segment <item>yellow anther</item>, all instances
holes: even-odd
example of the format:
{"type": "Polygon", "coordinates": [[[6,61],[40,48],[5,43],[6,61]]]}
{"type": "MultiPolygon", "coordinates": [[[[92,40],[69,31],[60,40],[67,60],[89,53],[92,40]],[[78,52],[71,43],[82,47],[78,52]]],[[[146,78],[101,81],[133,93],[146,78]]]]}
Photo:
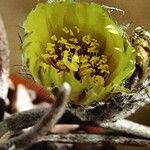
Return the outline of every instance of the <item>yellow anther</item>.
{"type": "Polygon", "coordinates": [[[91,65],[88,63],[83,63],[82,65],[81,63],[80,69],[86,69],[84,68],[88,69],[86,68],[91,68],[91,65]]]}
{"type": "Polygon", "coordinates": [[[90,62],[92,66],[97,65],[97,64],[100,59],[100,57],[95,56],[91,56],[93,57],[90,59],[90,62]]]}
{"type": "Polygon", "coordinates": [[[90,45],[91,47],[94,46],[98,47],[99,45],[99,43],[95,42],[91,42],[90,45]]]}
{"type": "Polygon", "coordinates": [[[42,54],[41,56],[44,61],[44,63],[49,64],[50,60],[53,59],[53,60],[57,59],[58,56],[56,54],[50,55],[52,54],[42,54]]]}
{"type": "Polygon", "coordinates": [[[49,56],[51,57],[49,58],[57,59],[58,57],[58,55],[54,54],[49,56]]]}
{"type": "Polygon", "coordinates": [[[43,54],[41,55],[44,60],[48,59],[49,57],[50,59],[50,55],[46,53],[47,54],[43,54]]]}
{"type": "Polygon", "coordinates": [[[67,68],[62,60],[60,61],[59,61],[56,63],[57,67],[61,70],[66,70],[66,68],[67,68]]]}
{"type": "Polygon", "coordinates": [[[103,63],[107,63],[107,56],[103,55],[101,55],[102,60],[101,58],[102,62],[103,63]]]}
{"type": "Polygon", "coordinates": [[[47,43],[46,53],[47,52],[51,54],[55,52],[55,44],[51,43],[47,43]]]}
{"type": "Polygon", "coordinates": [[[97,64],[97,66],[101,66],[99,65],[104,64],[102,60],[100,59],[97,64]]]}
{"type": "Polygon", "coordinates": [[[90,57],[86,55],[84,56],[80,56],[80,61],[81,63],[85,63],[88,62],[90,57]]]}
{"type": "Polygon", "coordinates": [[[47,48],[55,47],[55,44],[51,43],[47,43],[47,48]]]}
{"type": "Polygon", "coordinates": [[[55,54],[51,54],[45,53],[47,54],[42,54],[42,58],[45,60],[49,59],[50,58],[56,59],[58,56],[55,54]]]}
{"type": "Polygon", "coordinates": [[[101,55],[102,59],[107,59],[107,56],[103,55],[101,55]]]}
{"type": "MultiPolygon", "coordinates": [[[[69,52],[66,50],[65,49],[64,54],[63,61],[66,66],[71,70],[74,71],[78,71],[79,66],[77,62],[71,62],[68,60],[69,56],[69,52]]],[[[76,59],[76,58],[75,57],[75,59],[76,59]]],[[[74,59],[74,61],[75,61],[75,60],[74,59]]]]}
{"type": "Polygon", "coordinates": [[[91,41],[97,43],[99,42],[94,38],[92,38],[91,41]]]}
{"type": "Polygon", "coordinates": [[[61,37],[59,41],[58,39],[58,43],[66,45],[68,43],[67,40],[68,39],[66,39],[62,37],[61,37]]]}
{"type": "Polygon", "coordinates": [[[75,46],[75,51],[78,52],[81,48],[81,46],[77,46],[79,45],[75,46]]]}
{"type": "Polygon", "coordinates": [[[84,78],[85,75],[90,75],[93,71],[93,69],[90,63],[89,62],[89,58],[91,58],[87,55],[83,55],[85,56],[81,55],[80,58],[79,74],[81,78],[84,78]]]}
{"type": "Polygon", "coordinates": [[[73,44],[77,44],[78,43],[78,39],[76,38],[70,38],[69,41],[75,43],[73,44]]]}
{"type": "Polygon", "coordinates": [[[104,82],[104,78],[101,76],[97,75],[93,77],[94,81],[100,83],[103,87],[105,80],[104,82]]]}
{"type": "Polygon", "coordinates": [[[85,77],[83,76],[89,75],[93,72],[93,68],[91,68],[90,64],[86,63],[88,64],[84,64],[80,65],[79,72],[80,77],[83,78],[85,77]]]}
{"type": "Polygon", "coordinates": [[[95,46],[91,47],[89,47],[87,51],[90,53],[94,53],[98,52],[97,47],[95,46]]]}
{"type": "Polygon", "coordinates": [[[80,29],[76,26],[75,25],[76,32],[79,33],[80,31],[80,29]]]}
{"type": "Polygon", "coordinates": [[[54,35],[50,38],[52,39],[50,40],[57,41],[57,39],[56,35],[54,35]]]}
{"type": "Polygon", "coordinates": [[[81,46],[76,45],[69,43],[68,43],[64,46],[66,46],[66,49],[70,51],[72,49],[76,51],[74,52],[78,52],[81,48],[81,46]]]}
{"type": "Polygon", "coordinates": [[[98,68],[98,70],[99,68],[101,73],[105,73],[109,74],[110,73],[109,70],[109,66],[106,64],[101,64],[98,68]]]}
{"type": "Polygon", "coordinates": [[[66,49],[70,50],[71,49],[76,49],[76,45],[68,43],[64,46],[66,46],[66,49]]]}
{"type": "Polygon", "coordinates": [[[79,63],[79,58],[77,54],[74,54],[72,58],[72,63],[79,63]]]}
{"type": "Polygon", "coordinates": [[[68,28],[67,27],[63,27],[62,30],[64,33],[68,34],[69,32],[68,28]]]}
{"type": "Polygon", "coordinates": [[[74,36],[74,34],[72,30],[70,28],[69,33],[70,31],[70,36],[74,36]]]}
{"type": "Polygon", "coordinates": [[[82,37],[82,41],[87,44],[90,44],[91,43],[91,39],[90,35],[87,35],[82,37]]]}
{"type": "Polygon", "coordinates": [[[59,47],[59,49],[61,52],[63,48],[61,47],[59,47]]]}

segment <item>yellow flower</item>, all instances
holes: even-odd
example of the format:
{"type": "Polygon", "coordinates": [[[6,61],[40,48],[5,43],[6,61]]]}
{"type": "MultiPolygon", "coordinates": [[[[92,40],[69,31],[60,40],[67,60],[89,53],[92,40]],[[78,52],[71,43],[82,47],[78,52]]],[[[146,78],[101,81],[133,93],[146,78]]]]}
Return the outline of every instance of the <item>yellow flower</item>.
{"type": "Polygon", "coordinates": [[[70,102],[77,105],[89,105],[97,101],[104,101],[107,96],[112,92],[115,92],[123,81],[132,75],[135,65],[135,51],[123,36],[123,32],[120,27],[116,24],[105,10],[99,5],[94,3],[64,2],[54,2],[56,3],[44,4],[38,4],[36,8],[28,15],[24,25],[26,35],[23,43],[24,55],[31,73],[36,81],[40,82],[44,86],[53,88],[59,86],[65,81],[71,84],[72,90],[70,102]]]}

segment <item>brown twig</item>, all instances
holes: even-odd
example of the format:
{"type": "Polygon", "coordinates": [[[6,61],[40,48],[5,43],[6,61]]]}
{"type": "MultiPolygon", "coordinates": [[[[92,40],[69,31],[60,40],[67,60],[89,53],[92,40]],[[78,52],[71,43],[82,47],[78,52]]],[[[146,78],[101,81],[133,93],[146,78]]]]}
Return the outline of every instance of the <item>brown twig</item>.
{"type": "Polygon", "coordinates": [[[43,136],[48,132],[52,130],[54,126],[63,114],[65,110],[66,104],[68,102],[66,102],[69,96],[70,92],[70,88],[69,84],[65,83],[64,83],[63,87],[58,91],[55,97],[56,97],[56,100],[52,106],[48,111],[36,125],[30,130],[22,135],[9,140],[9,141],[5,143],[0,146],[0,149],[7,149],[13,146],[13,147],[18,148],[24,148],[28,146],[26,145],[32,144],[37,138],[38,137],[43,136]]]}
{"type": "Polygon", "coordinates": [[[113,145],[120,145],[137,146],[150,147],[150,140],[141,139],[135,138],[126,137],[122,136],[106,135],[90,134],[50,134],[50,135],[39,138],[37,142],[44,141],[54,142],[63,143],[68,143],[73,144],[77,143],[84,144],[93,144],[102,145],[106,144],[113,145]]]}
{"type": "Polygon", "coordinates": [[[99,122],[100,126],[106,128],[110,129],[124,133],[125,133],[139,137],[145,138],[150,140],[150,127],[145,126],[137,123],[135,123],[131,121],[123,119],[119,119],[115,122],[111,122],[103,123],[99,122]]]}
{"type": "Polygon", "coordinates": [[[110,13],[112,13],[114,11],[121,12],[124,16],[125,12],[125,11],[119,8],[110,6],[102,5],[102,7],[108,11],[110,13]]]}
{"type": "MultiPolygon", "coordinates": [[[[23,112],[16,114],[0,123],[0,128],[1,128],[0,132],[0,136],[4,135],[6,132],[11,131],[19,131],[23,129],[34,125],[48,110],[47,108],[42,108],[38,109],[35,109],[28,111],[23,112]]],[[[149,133],[150,128],[124,119],[122,119],[115,122],[99,123],[102,127],[111,129],[125,133],[135,135],[141,137],[150,138],[150,133],[149,133]]],[[[71,114],[72,113],[66,112],[65,116],[62,119],[63,122],[62,123],[82,124],[84,124],[85,123],[71,114]],[[65,122],[64,120],[65,118],[70,118],[65,122]]]]}
{"type": "Polygon", "coordinates": [[[34,109],[27,111],[22,112],[14,114],[10,117],[1,122],[0,123],[0,137],[2,136],[9,131],[19,131],[21,130],[32,126],[39,121],[39,119],[49,110],[46,108],[42,108],[38,109],[34,109]]]}
{"type": "MultiPolygon", "coordinates": [[[[13,131],[16,132],[21,130],[32,126],[37,123],[42,116],[47,112],[49,108],[37,108],[39,109],[34,109],[27,111],[22,112],[14,114],[10,117],[1,122],[0,123],[0,137],[1,137],[9,131],[13,131]]],[[[70,112],[66,111],[62,118],[59,121],[60,125],[61,123],[66,124],[82,124],[81,120],[80,119],[76,117],[72,114],[70,112]]]]}

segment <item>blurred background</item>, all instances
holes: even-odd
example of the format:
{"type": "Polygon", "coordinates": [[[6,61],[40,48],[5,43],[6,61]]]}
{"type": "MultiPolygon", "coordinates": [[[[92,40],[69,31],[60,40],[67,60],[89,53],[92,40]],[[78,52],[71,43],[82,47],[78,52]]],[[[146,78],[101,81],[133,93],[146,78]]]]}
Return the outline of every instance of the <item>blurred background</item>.
{"type": "MultiPolygon", "coordinates": [[[[16,73],[20,70],[21,62],[21,51],[20,47],[21,43],[18,34],[22,35],[23,31],[21,27],[27,15],[36,4],[40,2],[44,2],[44,0],[0,0],[0,14],[1,14],[4,21],[7,32],[10,45],[11,53],[11,71],[16,73]]],[[[114,12],[113,15],[115,18],[119,23],[120,24],[125,25],[129,23],[131,24],[128,31],[129,35],[133,29],[138,26],[144,26],[148,28],[150,28],[150,0],[95,0],[95,2],[109,6],[116,7],[121,9],[125,11],[125,12],[124,16],[121,12],[114,12]]],[[[135,114],[130,117],[130,119],[143,124],[148,125],[150,126],[150,117],[148,117],[150,114],[150,106],[146,106],[139,111],[135,114]]],[[[122,150],[123,150],[131,149],[129,150],[136,149],[136,148],[121,147],[122,150]]],[[[141,148],[137,148],[140,150],[145,150],[147,149],[141,148]]]]}

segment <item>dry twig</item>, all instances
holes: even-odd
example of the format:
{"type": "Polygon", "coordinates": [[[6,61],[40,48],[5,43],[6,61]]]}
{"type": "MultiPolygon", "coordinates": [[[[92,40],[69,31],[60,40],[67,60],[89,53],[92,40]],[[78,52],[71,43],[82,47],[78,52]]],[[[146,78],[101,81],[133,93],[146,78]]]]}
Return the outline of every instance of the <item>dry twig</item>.
{"type": "MultiPolygon", "coordinates": [[[[6,132],[11,131],[18,131],[25,128],[32,126],[47,112],[47,109],[43,108],[39,108],[41,109],[35,109],[28,111],[23,112],[16,114],[0,123],[0,128],[3,129],[0,133],[0,136],[4,135],[6,132]]],[[[116,122],[99,123],[102,127],[111,129],[125,133],[135,135],[141,137],[150,138],[149,136],[150,134],[149,132],[150,128],[124,119],[121,119],[116,122]]],[[[74,116],[70,113],[66,112],[66,113],[62,120],[63,120],[63,123],[82,124],[84,124],[84,122],[74,116]],[[64,120],[66,117],[70,119],[66,120],[70,122],[65,122],[64,120]],[[72,120],[68,120],[71,119],[72,117],[72,120]]]]}
{"type": "Polygon", "coordinates": [[[110,6],[102,5],[102,7],[106,9],[109,13],[112,13],[114,11],[120,12],[124,15],[125,14],[124,10],[123,10],[119,8],[110,6]]]}
{"type": "Polygon", "coordinates": [[[48,111],[34,127],[30,130],[22,135],[19,136],[11,139],[7,142],[1,145],[0,148],[1,149],[9,149],[11,147],[20,148],[24,148],[33,143],[38,137],[43,136],[48,132],[52,130],[54,126],[63,114],[65,110],[66,104],[68,102],[66,102],[69,96],[70,92],[70,86],[66,83],[64,83],[63,87],[57,92],[56,96],[56,100],[52,106],[48,111]]]}
{"type": "MultiPolygon", "coordinates": [[[[37,123],[42,116],[50,109],[48,108],[37,108],[39,109],[34,109],[27,111],[22,112],[14,114],[10,117],[1,122],[0,123],[0,137],[1,137],[5,134],[10,131],[17,132],[21,130],[32,126],[37,123]]],[[[59,121],[59,123],[68,124],[82,124],[81,120],[80,119],[76,117],[72,114],[70,112],[66,111],[66,112],[63,116],[59,121]]]]}
{"type": "Polygon", "coordinates": [[[139,146],[150,147],[150,140],[134,138],[127,137],[121,136],[107,135],[89,134],[50,134],[50,135],[42,137],[38,139],[38,142],[45,141],[51,142],[66,143],[73,144],[77,143],[84,144],[88,144],[105,145],[105,144],[112,145],[122,145],[135,146],[139,146]]]}

